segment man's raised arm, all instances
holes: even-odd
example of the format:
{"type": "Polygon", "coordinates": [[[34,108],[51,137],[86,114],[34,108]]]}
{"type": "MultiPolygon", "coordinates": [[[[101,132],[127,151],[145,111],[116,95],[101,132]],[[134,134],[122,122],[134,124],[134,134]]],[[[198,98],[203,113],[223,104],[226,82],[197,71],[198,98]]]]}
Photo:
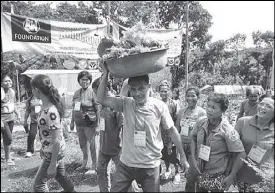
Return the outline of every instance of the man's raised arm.
{"type": "Polygon", "coordinates": [[[106,107],[113,108],[117,111],[122,112],[123,110],[123,101],[120,97],[108,96],[107,95],[107,85],[109,72],[107,68],[105,61],[103,65],[103,76],[102,76],[100,84],[97,91],[97,101],[101,104],[106,107]]]}

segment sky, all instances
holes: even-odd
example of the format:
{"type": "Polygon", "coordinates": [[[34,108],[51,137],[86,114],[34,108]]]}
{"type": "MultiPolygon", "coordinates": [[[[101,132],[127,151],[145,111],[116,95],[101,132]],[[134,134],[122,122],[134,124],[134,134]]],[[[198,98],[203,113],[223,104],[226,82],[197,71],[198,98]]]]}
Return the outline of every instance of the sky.
{"type": "MultiPolygon", "coordinates": [[[[203,7],[209,11],[213,18],[212,19],[213,24],[209,30],[209,33],[213,36],[212,41],[223,40],[229,39],[231,37],[235,34],[240,33],[244,33],[247,37],[246,46],[253,46],[251,32],[259,30],[263,32],[268,31],[266,30],[274,31],[274,1],[200,1],[203,7]]],[[[77,1],[68,1],[71,3],[77,4],[77,1]]],[[[53,5],[54,6],[59,2],[54,2],[53,5]]],[[[35,1],[41,3],[41,2],[35,1]]]]}
{"type": "Polygon", "coordinates": [[[244,33],[247,37],[246,46],[252,46],[253,44],[251,35],[253,31],[259,30],[264,32],[269,30],[274,32],[274,1],[214,1],[200,1],[201,5],[213,16],[212,20],[213,24],[209,30],[209,33],[213,36],[212,41],[222,40],[228,39],[237,33],[244,33]]]}

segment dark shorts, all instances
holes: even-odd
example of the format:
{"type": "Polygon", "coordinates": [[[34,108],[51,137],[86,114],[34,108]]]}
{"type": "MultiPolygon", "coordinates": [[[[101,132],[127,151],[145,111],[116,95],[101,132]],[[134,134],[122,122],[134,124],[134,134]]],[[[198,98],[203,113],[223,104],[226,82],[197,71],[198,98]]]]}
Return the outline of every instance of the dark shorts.
{"type": "Polygon", "coordinates": [[[163,150],[162,151],[162,157],[161,159],[170,163],[175,164],[179,164],[179,159],[176,157],[178,157],[177,155],[177,151],[175,146],[172,147],[172,152],[169,156],[168,153],[167,149],[168,150],[167,146],[164,146],[163,150]]]}
{"type": "Polygon", "coordinates": [[[4,126],[5,127],[1,128],[1,133],[3,137],[3,141],[4,145],[10,145],[12,142],[12,134],[14,123],[14,121],[10,121],[8,122],[4,122],[4,126]]]}

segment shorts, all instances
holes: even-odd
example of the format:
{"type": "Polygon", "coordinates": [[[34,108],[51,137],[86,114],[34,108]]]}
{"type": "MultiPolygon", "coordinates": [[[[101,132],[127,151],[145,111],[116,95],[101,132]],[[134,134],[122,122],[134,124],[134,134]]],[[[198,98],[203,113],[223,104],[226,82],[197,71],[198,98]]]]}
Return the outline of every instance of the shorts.
{"type": "Polygon", "coordinates": [[[161,159],[170,163],[175,164],[179,164],[180,162],[179,163],[178,155],[176,147],[177,146],[173,146],[172,148],[172,152],[169,156],[168,154],[168,150],[167,146],[164,146],[164,147],[162,151],[162,157],[161,159]]]}

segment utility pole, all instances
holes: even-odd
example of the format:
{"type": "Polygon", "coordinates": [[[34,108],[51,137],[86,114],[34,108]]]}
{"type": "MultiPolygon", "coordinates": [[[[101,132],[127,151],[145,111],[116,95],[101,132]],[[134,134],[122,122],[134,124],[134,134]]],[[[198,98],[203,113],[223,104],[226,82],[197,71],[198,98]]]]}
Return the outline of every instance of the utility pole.
{"type": "Polygon", "coordinates": [[[108,37],[112,36],[110,34],[110,13],[111,5],[111,1],[108,1],[108,11],[107,24],[107,33],[108,37]]]}
{"type": "Polygon", "coordinates": [[[189,14],[189,1],[186,1],[186,50],[185,65],[186,69],[185,70],[185,90],[187,90],[188,84],[188,65],[189,57],[188,59],[189,47],[188,31],[189,14]]]}
{"type": "Polygon", "coordinates": [[[271,76],[270,89],[274,89],[274,40],[272,44],[271,42],[270,44],[272,48],[272,64],[273,62],[272,67],[271,76]]]}

